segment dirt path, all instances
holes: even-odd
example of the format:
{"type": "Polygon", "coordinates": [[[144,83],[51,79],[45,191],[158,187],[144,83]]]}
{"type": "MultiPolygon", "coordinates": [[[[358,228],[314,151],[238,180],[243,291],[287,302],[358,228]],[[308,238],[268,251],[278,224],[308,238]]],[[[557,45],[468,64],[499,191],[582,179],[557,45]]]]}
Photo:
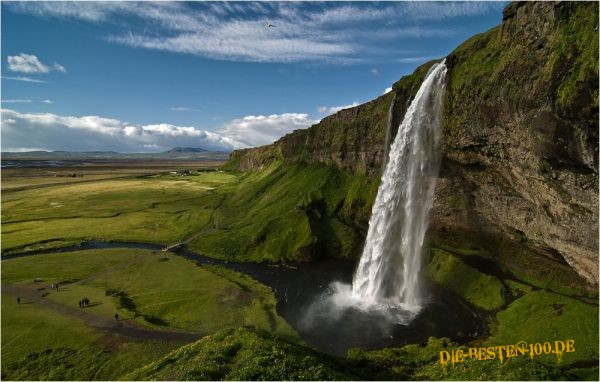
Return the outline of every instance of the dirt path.
{"type": "Polygon", "coordinates": [[[218,227],[217,223],[216,214],[218,210],[222,205],[222,201],[213,211],[211,215],[211,220],[208,228],[205,228],[189,237],[170,245],[167,244],[162,250],[164,252],[175,250],[182,247],[186,245],[200,236],[209,232],[213,232],[218,231],[218,227]]]}
{"type": "Polygon", "coordinates": [[[88,326],[110,333],[141,340],[152,340],[186,342],[192,342],[199,339],[205,335],[200,333],[165,331],[161,331],[144,328],[128,320],[115,320],[97,316],[87,313],[84,309],[79,309],[55,302],[47,298],[41,297],[41,292],[36,290],[37,285],[30,286],[2,285],[2,293],[5,293],[15,298],[20,297],[22,304],[38,304],[47,307],[64,315],[78,319],[82,321],[88,326]]]}

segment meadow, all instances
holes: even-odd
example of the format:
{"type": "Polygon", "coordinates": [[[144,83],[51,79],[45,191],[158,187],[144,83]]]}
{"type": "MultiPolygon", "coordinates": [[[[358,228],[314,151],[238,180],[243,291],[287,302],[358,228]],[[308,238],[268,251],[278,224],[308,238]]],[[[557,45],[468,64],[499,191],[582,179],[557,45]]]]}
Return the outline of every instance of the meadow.
{"type": "MultiPolygon", "coordinates": [[[[43,253],[85,241],[151,243],[163,246],[181,242],[198,253],[228,261],[274,261],[317,260],[321,256],[353,257],[362,224],[351,213],[368,208],[375,185],[323,165],[296,165],[291,168],[277,162],[260,171],[244,173],[203,168],[157,169],[125,174],[117,167],[111,177],[64,184],[26,181],[2,195],[2,379],[449,379],[594,379],[599,369],[592,363],[598,359],[598,296],[570,280],[564,270],[546,267],[540,275],[523,275],[513,269],[491,271],[473,265],[487,256],[486,251],[447,246],[430,248],[426,269],[429,281],[452,292],[482,317],[489,331],[467,344],[431,337],[427,343],[372,350],[350,349],[345,358],[330,357],[306,347],[296,331],[277,313],[275,291],[251,278],[222,265],[200,265],[170,251],[129,248],[84,249],[61,253],[43,253]],[[565,354],[559,363],[553,353],[534,360],[516,359],[502,369],[492,362],[470,362],[443,370],[438,362],[440,349],[574,339],[577,352],[565,354]],[[85,296],[91,303],[80,309],[78,303],[85,296]],[[51,284],[59,284],[59,291],[51,289],[51,284]],[[312,252],[301,250],[308,245],[312,252]]],[[[35,177],[39,170],[20,170],[35,177]]]]}
{"type": "MultiPolygon", "coordinates": [[[[266,330],[288,340],[301,342],[296,333],[275,311],[276,301],[271,290],[248,277],[216,265],[201,267],[190,261],[169,252],[135,249],[98,249],[10,258],[2,261],[2,377],[6,379],[116,379],[126,372],[142,366],[189,341],[226,328],[242,326],[266,330]],[[77,303],[86,296],[91,303],[82,310],[77,303]],[[191,338],[182,341],[169,333],[183,333],[191,338]],[[58,292],[50,288],[52,284],[59,284],[58,292]],[[144,338],[144,333],[160,333],[144,338]]],[[[28,254],[33,250],[46,250],[88,240],[124,240],[162,244],[172,243],[210,228],[213,207],[221,198],[214,190],[236,180],[236,176],[220,172],[191,169],[158,172],[125,174],[117,170],[112,178],[66,184],[54,184],[2,193],[2,254],[28,254]]],[[[21,171],[35,175],[39,170],[21,171]]]]}

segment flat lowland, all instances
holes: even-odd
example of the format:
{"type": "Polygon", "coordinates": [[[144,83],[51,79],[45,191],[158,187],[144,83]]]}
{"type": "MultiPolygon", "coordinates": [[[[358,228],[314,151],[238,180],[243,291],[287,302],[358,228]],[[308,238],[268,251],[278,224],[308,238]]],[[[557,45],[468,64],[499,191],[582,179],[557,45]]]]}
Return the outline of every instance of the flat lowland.
{"type": "Polygon", "coordinates": [[[154,173],[115,179],[107,179],[69,184],[55,184],[50,186],[3,193],[2,204],[2,254],[60,247],[90,239],[147,242],[159,244],[168,244],[181,240],[210,226],[213,210],[222,198],[216,191],[220,186],[236,180],[234,175],[217,171],[204,171],[200,169],[171,171],[157,173],[155,168],[154,173]]]}
{"type": "Polygon", "coordinates": [[[128,160],[106,159],[102,160],[94,159],[54,161],[44,161],[29,159],[9,160],[3,159],[1,191],[4,192],[43,187],[61,184],[69,184],[115,178],[132,177],[160,172],[169,172],[181,170],[192,170],[213,169],[222,165],[223,161],[209,160],[196,161],[186,160],[128,160]]]}

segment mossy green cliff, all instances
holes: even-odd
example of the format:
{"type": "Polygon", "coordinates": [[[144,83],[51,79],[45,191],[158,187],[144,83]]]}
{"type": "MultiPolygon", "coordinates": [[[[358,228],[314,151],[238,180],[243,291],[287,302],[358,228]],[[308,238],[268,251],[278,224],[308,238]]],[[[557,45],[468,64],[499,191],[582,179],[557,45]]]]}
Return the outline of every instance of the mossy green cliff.
{"type": "MultiPolygon", "coordinates": [[[[590,285],[598,284],[598,3],[571,3],[533,2],[529,3],[511,3],[505,10],[502,24],[465,42],[446,57],[449,71],[443,121],[442,166],[436,192],[429,236],[430,245],[444,245],[475,250],[517,273],[535,278],[540,269],[551,268],[549,277],[553,283],[567,287],[581,287],[583,278],[590,285]]],[[[347,228],[358,236],[363,235],[383,164],[389,111],[392,104],[392,138],[409,103],[432,63],[428,62],[393,85],[393,91],[365,104],[338,112],[308,129],[294,131],[271,145],[232,152],[229,168],[245,171],[264,170],[275,163],[284,167],[326,165],[347,179],[360,177],[363,189],[373,192],[350,200],[362,207],[341,219],[347,228]]],[[[323,201],[329,206],[349,206],[345,200],[350,189],[340,186],[333,201],[324,194],[323,201]]],[[[352,240],[352,249],[343,253],[359,253],[362,240],[352,240]]],[[[310,231],[306,246],[318,235],[316,231],[310,231]]],[[[272,257],[289,255],[274,253],[272,257]]]]}

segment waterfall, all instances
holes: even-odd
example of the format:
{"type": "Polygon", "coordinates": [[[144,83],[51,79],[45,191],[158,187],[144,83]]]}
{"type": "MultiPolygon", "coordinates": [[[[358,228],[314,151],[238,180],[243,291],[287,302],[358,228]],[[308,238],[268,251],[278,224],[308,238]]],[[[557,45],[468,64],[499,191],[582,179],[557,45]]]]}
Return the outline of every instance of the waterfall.
{"type": "Polygon", "coordinates": [[[395,104],[398,95],[394,92],[394,96],[391,102],[388,112],[388,121],[387,125],[385,142],[383,158],[383,162],[382,171],[385,171],[389,155],[389,150],[391,138],[391,134],[393,121],[393,115],[395,104]]]}
{"type": "Polygon", "coordinates": [[[440,126],[447,68],[444,61],[433,65],[407,110],[390,150],[385,169],[372,211],[365,247],[353,280],[352,294],[355,299],[360,300],[362,305],[399,308],[416,314],[421,308],[423,298],[420,278],[421,270],[421,250],[428,223],[428,217],[432,204],[433,195],[440,162],[439,143],[441,134],[440,126]]]}

